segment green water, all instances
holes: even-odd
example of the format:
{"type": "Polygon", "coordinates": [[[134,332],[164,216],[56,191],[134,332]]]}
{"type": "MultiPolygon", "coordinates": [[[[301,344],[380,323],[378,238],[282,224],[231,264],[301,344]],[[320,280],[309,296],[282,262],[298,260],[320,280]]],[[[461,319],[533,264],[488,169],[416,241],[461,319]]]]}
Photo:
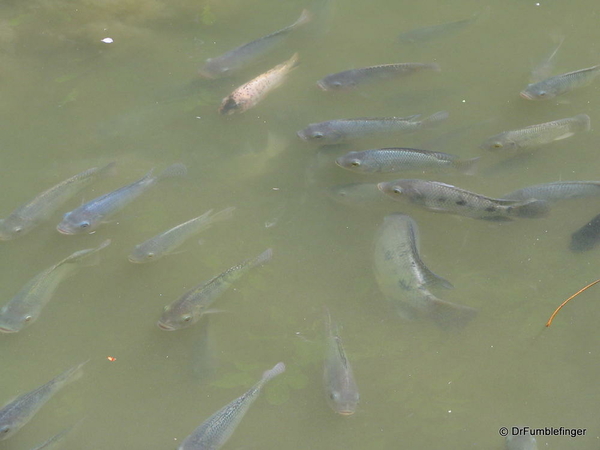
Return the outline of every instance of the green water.
{"type": "Polygon", "coordinates": [[[548,218],[498,224],[424,211],[398,203],[387,207],[354,208],[332,202],[322,191],[335,184],[392,179],[348,173],[332,162],[343,152],[383,146],[418,147],[452,130],[467,126],[465,134],[438,142],[438,149],[470,158],[485,154],[477,148],[485,138],[498,132],[584,113],[591,117],[592,131],[547,146],[528,159],[493,167],[500,159],[487,154],[476,176],[434,174],[427,177],[494,197],[542,181],[600,179],[595,122],[599,116],[600,81],[550,102],[531,102],[518,98],[533,65],[553,49],[552,35],[565,35],[555,74],[598,64],[599,5],[593,1],[442,2],[341,1],[319,10],[317,26],[298,33],[264,61],[228,79],[208,81],[195,78],[204,60],[292,23],[307,4],[300,1],[35,0],[28,2],[5,1],[0,7],[0,171],[0,217],[45,189],[81,171],[116,160],[119,174],[96,184],[28,236],[1,244],[2,297],[7,301],[33,276],[75,251],[112,239],[99,265],[84,269],[62,284],[38,321],[18,334],[0,336],[3,371],[0,402],[30,390],[89,357],[83,378],[62,390],[17,435],[0,443],[0,450],[29,449],[85,416],[61,446],[66,449],[173,449],[205,418],[242,393],[279,360],[285,362],[289,371],[269,384],[224,449],[502,449],[499,427],[516,425],[587,428],[586,437],[537,437],[540,449],[596,449],[599,444],[598,404],[597,289],[586,292],[558,315],[551,329],[542,329],[553,309],[577,289],[600,277],[598,249],[577,255],[567,250],[571,233],[600,211],[600,200],[579,200],[556,205],[548,218]],[[427,322],[406,322],[392,314],[373,277],[371,248],[375,230],[387,212],[408,213],[419,223],[423,261],[457,287],[440,297],[479,309],[479,316],[459,333],[448,333],[427,322]],[[438,129],[397,137],[374,138],[323,151],[300,140],[295,133],[309,123],[338,118],[428,114],[447,109],[451,118],[438,129]],[[275,251],[272,263],[247,275],[214,306],[228,312],[211,316],[208,333],[203,333],[204,322],[170,334],[155,326],[163,307],[195,285],[270,247],[275,251]],[[161,183],[92,235],[62,236],[54,229],[65,211],[176,161],[188,165],[187,178],[161,183]],[[322,393],[323,305],[338,322],[362,397],[355,416],[337,417],[328,407],[322,393]],[[235,216],[187,242],[183,252],[147,265],[133,265],[126,259],[132,247],[155,234],[207,211],[236,206],[235,216]],[[436,61],[443,70],[349,92],[322,92],[314,82],[330,73],[375,64],[436,61]],[[222,117],[216,112],[222,99],[236,87],[290,57],[297,50],[302,61],[286,83],[255,108],[239,116],[222,117]],[[489,7],[489,15],[457,34],[422,45],[400,45],[395,38],[402,31],[466,18],[489,7]],[[215,361],[198,359],[204,352],[198,341],[209,336],[215,361]],[[202,364],[214,366],[206,378],[197,376],[202,364]]]}

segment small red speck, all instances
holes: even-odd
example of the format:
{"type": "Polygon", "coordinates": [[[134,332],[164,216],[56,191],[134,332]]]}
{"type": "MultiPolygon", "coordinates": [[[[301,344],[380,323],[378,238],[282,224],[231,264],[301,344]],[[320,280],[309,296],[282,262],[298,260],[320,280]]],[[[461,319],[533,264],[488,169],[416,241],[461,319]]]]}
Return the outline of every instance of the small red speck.
{"type": "Polygon", "coordinates": [[[116,357],[108,356],[107,359],[112,362],[116,361],[116,357]]]}

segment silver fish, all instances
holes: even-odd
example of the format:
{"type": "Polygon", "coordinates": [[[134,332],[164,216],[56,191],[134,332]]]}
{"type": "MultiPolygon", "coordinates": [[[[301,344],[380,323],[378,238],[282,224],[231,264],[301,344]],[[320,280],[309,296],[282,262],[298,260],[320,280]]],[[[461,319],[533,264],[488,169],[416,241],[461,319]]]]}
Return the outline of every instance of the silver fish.
{"type": "Polygon", "coordinates": [[[507,436],[505,439],[506,450],[538,450],[537,442],[534,436],[528,435],[523,435],[507,436]]]}
{"type": "Polygon", "coordinates": [[[600,214],[593,218],[582,227],[573,233],[571,237],[570,250],[574,252],[581,252],[590,250],[600,242],[600,214]]]}
{"type": "Polygon", "coordinates": [[[142,179],[99,197],[65,214],[63,219],[56,228],[62,234],[70,235],[88,233],[96,229],[105,221],[113,215],[125,207],[135,199],[146,191],[160,180],[169,177],[185,176],[186,172],[186,167],[182,164],[177,163],[168,167],[158,175],[153,175],[153,170],[147,173],[142,179]]]}
{"type": "Polygon", "coordinates": [[[555,57],[558,51],[562,45],[564,41],[565,36],[558,36],[558,43],[554,50],[532,69],[530,77],[530,81],[533,83],[538,82],[545,79],[550,77],[555,65],[555,57]]]}
{"type": "Polygon", "coordinates": [[[449,114],[445,111],[441,111],[419,121],[420,115],[415,115],[403,118],[392,117],[390,118],[370,118],[340,119],[310,124],[305,128],[296,133],[303,141],[317,143],[321,145],[333,145],[373,135],[377,135],[412,132],[422,128],[434,127],[448,118],[449,114]]]}
{"type": "Polygon", "coordinates": [[[408,215],[397,213],[386,216],[376,234],[374,249],[374,269],[377,282],[381,291],[396,308],[400,315],[410,320],[422,318],[432,319],[440,326],[449,328],[463,326],[477,314],[475,309],[441,300],[428,291],[433,286],[452,288],[451,283],[429,270],[420,258],[418,228],[416,222],[408,215]]]}
{"type": "Polygon", "coordinates": [[[267,262],[272,258],[272,248],[265,251],[256,257],[242,262],[234,266],[217,276],[196,286],[187,292],[181,297],[170,305],[165,306],[163,314],[157,323],[158,328],[168,331],[172,331],[184,328],[192,325],[197,322],[208,309],[225,291],[231,287],[233,283],[254,267],[262,265],[267,262]]]}
{"type": "Polygon", "coordinates": [[[327,402],[332,409],[337,413],[346,416],[354,414],[359,400],[359,391],[353,373],[351,366],[347,358],[337,327],[332,322],[329,311],[327,309],[327,349],[324,367],[324,375],[323,380],[327,402]]]}
{"type": "Polygon", "coordinates": [[[96,253],[109,245],[111,241],[106,239],[99,247],[77,251],[61,261],[40,273],[23,286],[19,292],[0,309],[0,333],[15,333],[32,324],[38,319],[45,305],[49,302],[60,283],[67,277],[73,275],[81,266],[95,264],[97,259],[91,259],[96,253]]]}
{"type": "Polygon", "coordinates": [[[551,77],[541,81],[528,85],[520,94],[521,97],[528,100],[545,100],[554,98],[559,95],[569,92],[575,89],[589,85],[600,73],[600,64],[592,67],[579,70],[551,77]]]}
{"type": "Polygon", "coordinates": [[[590,131],[590,117],[584,113],[573,117],[561,119],[545,123],[533,125],[521,129],[510,131],[506,131],[490,137],[483,142],[479,148],[492,151],[499,150],[511,150],[531,148],[568,138],[579,132],[590,131]]]}
{"type": "Polygon", "coordinates": [[[4,219],[0,220],[0,240],[10,240],[24,235],[45,221],[65,203],[74,196],[86,187],[99,179],[114,173],[115,162],[112,162],[105,166],[100,168],[92,168],[78,174],[52,187],[36,196],[34,199],[14,210],[9,216],[4,219]]]}
{"type": "Polygon", "coordinates": [[[222,114],[242,113],[255,106],[267,96],[270,92],[278,87],[284,82],[291,70],[297,66],[298,62],[298,53],[295,53],[290,59],[283,63],[276,66],[234,90],[230,95],[224,98],[218,112],[222,114]]]}
{"type": "Polygon", "coordinates": [[[509,221],[516,217],[525,218],[537,218],[547,216],[549,209],[548,203],[540,200],[531,200],[521,201],[491,198],[461,189],[454,186],[439,182],[415,179],[400,179],[388,182],[384,182],[377,184],[380,190],[396,200],[409,202],[433,211],[450,213],[473,218],[495,221],[509,221]]]}
{"type": "Polygon", "coordinates": [[[521,201],[531,199],[535,199],[550,202],[554,202],[564,200],[592,197],[600,195],[600,181],[560,181],[530,186],[517,190],[503,196],[501,198],[521,201]]]}
{"type": "Polygon", "coordinates": [[[271,369],[264,372],[261,380],[241,396],[237,398],[216,412],[198,427],[193,433],[186,437],[178,448],[178,450],[219,450],[231,436],[251,406],[257,398],[265,384],[273,378],[281,374],[285,371],[285,363],[279,362],[271,369]]]}
{"type": "Polygon", "coordinates": [[[435,25],[418,28],[401,33],[398,37],[399,41],[403,43],[410,44],[422,43],[441,38],[445,38],[458,33],[472,24],[477,21],[481,14],[480,11],[469,18],[435,25]]]}
{"type": "Polygon", "coordinates": [[[218,78],[231,75],[243,68],[255,62],[263,56],[276,48],[292,31],[311,20],[312,14],[307,10],[303,10],[300,17],[292,24],[280,30],[231,50],[218,57],[207,59],[204,67],[199,70],[199,74],[207,78],[218,78]]]}
{"type": "Polygon", "coordinates": [[[79,422],[69,427],[64,429],[55,435],[46,440],[46,441],[35,447],[31,450],[48,450],[55,447],[58,444],[63,441],[66,436],[70,433],[73,428],[79,424],[80,420],[79,422]]]}
{"type": "Polygon", "coordinates": [[[384,205],[393,206],[393,200],[379,190],[376,183],[348,183],[350,184],[338,185],[327,188],[325,192],[330,198],[340,203],[350,206],[367,206],[384,205]]]}
{"type": "Polygon", "coordinates": [[[233,216],[234,207],[229,207],[214,214],[212,209],[200,216],[176,226],[153,237],[135,246],[129,257],[129,261],[133,263],[145,263],[155,261],[166,255],[171,253],[178,247],[184,243],[190,237],[210,227],[216,222],[229,219],[233,216]]]}
{"type": "Polygon", "coordinates": [[[438,64],[434,63],[399,63],[395,64],[387,64],[348,70],[328,75],[317,82],[318,86],[325,91],[330,90],[336,90],[356,88],[360,84],[372,81],[384,79],[389,79],[402,77],[426,70],[439,72],[441,70],[438,64]]]}
{"type": "Polygon", "coordinates": [[[49,399],[61,389],[71,382],[77,380],[82,374],[82,367],[87,361],[65,371],[40,387],[18,397],[0,409],[0,440],[7,439],[15,433],[27,423],[44,405],[49,399]]]}
{"type": "Polygon", "coordinates": [[[360,173],[388,173],[408,171],[433,171],[456,170],[469,174],[473,172],[475,164],[480,158],[479,157],[465,160],[456,155],[440,152],[407,148],[382,148],[360,151],[353,151],[336,159],[336,164],[345,169],[360,173]]]}

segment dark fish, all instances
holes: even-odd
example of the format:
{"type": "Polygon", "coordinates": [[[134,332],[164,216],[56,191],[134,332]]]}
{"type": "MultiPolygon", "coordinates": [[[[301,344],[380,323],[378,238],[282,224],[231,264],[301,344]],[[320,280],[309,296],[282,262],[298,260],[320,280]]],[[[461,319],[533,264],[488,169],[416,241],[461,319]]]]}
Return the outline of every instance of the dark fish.
{"type": "Polygon", "coordinates": [[[395,64],[390,64],[380,65],[348,70],[328,75],[317,82],[318,86],[325,91],[329,90],[348,89],[354,88],[358,85],[368,82],[385,79],[390,79],[403,77],[424,70],[429,70],[438,72],[441,70],[438,64],[434,63],[399,63],[395,64]]]}
{"type": "Polygon", "coordinates": [[[597,215],[582,227],[572,234],[570,248],[574,252],[581,252],[590,250],[600,242],[600,215],[597,215]]]}
{"type": "Polygon", "coordinates": [[[362,138],[367,136],[411,132],[423,128],[433,127],[437,125],[448,118],[449,114],[445,111],[441,111],[419,121],[420,115],[415,115],[403,118],[392,117],[390,118],[370,118],[340,119],[310,124],[304,129],[297,132],[297,135],[304,141],[317,143],[321,145],[333,145],[343,143],[350,140],[362,138]]]}
{"type": "Polygon", "coordinates": [[[579,70],[551,77],[541,81],[528,85],[520,94],[521,97],[528,100],[545,100],[554,98],[559,95],[569,92],[575,89],[589,85],[600,73],[600,64],[592,67],[579,70]]]}
{"type": "Polygon", "coordinates": [[[379,189],[391,197],[400,201],[407,201],[433,211],[450,213],[473,218],[496,221],[509,221],[516,217],[525,218],[537,218],[547,216],[550,207],[546,201],[534,200],[518,201],[492,198],[464,190],[454,186],[439,182],[415,179],[400,179],[388,182],[383,182],[378,184],[379,189]]]}
{"type": "Polygon", "coordinates": [[[277,47],[289,34],[293,30],[310,21],[311,15],[308,10],[303,10],[301,16],[292,24],[280,30],[231,50],[220,56],[207,59],[204,67],[199,70],[199,74],[207,78],[217,78],[231,75],[246,66],[254,62],[277,47]]]}
{"type": "Polygon", "coordinates": [[[560,181],[530,186],[517,190],[503,196],[502,198],[521,201],[531,199],[535,199],[550,202],[554,202],[564,200],[592,197],[600,195],[600,181],[560,181]]]}
{"type": "Polygon", "coordinates": [[[433,286],[452,288],[451,284],[445,279],[433,273],[421,260],[419,252],[419,236],[417,224],[412,218],[404,214],[397,213],[386,216],[376,234],[374,256],[374,271],[380,290],[395,307],[400,315],[408,319],[428,318],[433,320],[439,325],[446,328],[463,326],[477,314],[475,309],[439,299],[430,292],[429,288],[433,286]]]}

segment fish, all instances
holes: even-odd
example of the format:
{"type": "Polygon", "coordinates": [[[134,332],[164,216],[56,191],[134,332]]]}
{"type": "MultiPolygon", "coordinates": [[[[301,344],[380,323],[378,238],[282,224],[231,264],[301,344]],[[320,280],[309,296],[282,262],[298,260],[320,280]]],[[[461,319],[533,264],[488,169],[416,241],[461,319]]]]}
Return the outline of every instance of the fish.
{"type": "Polygon", "coordinates": [[[144,177],[137,181],[96,198],[65,214],[62,221],[58,224],[57,229],[61,234],[70,235],[89,233],[95,230],[109,218],[125,207],[159,181],[165,178],[183,176],[188,172],[184,164],[176,163],[166,168],[159,175],[153,175],[154,169],[150,170],[144,177]]]}
{"type": "Polygon", "coordinates": [[[360,173],[387,173],[409,171],[434,171],[455,170],[469,174],[473,173],[475,165],[480,158],[462,159],[456,155],[440,152],[408,148],[382,148],[360,151],[352,151],[336,159],[336,164],[345,169],[360,173]]]}
{"type": "Polygon", "coordinates": [[[479,12],[468,18],[440,24],[413,29],[402,33],[398,36],[398,40],[402,43],[407,44],[412,44],[428,42],[436,39],[445,38],[458,33],[472,24],[476,22],[481,15],[481,12],[479,12]]]}
{"type": "Polygon", "coordinates": [[[317,82],[317,84],[323,91],[334,90],[352,89],[361,84],[378,80],[398,78],[413,74],[422,71],[428,70],[438,72],[442,69],[437,63],[397,63],[395,64],[388,64],[365,67],[357,69],[352,69],[328,75],[317,82]]]}
{"type": "Polygon", "coordinates": [[[317,143],[320,145],[335,145],[348,142],[352,140],[374,135],[378,136],[386,134],[403,133],[412,132],[424,128],[428,128],[436,126],[440,123],[448,118],[449,114],[445,111],[439,111],[426,118],[419,120],[420,115],[414,115],[402,118],[395,117],[385,118],[370,118],[340,119],[310,124],[305,128],[296,133],[303,141],[317,143]]]}
{"type": "Polygon", "coordinates": [[[374,271],[379,288],[384,295],[396,308],[399,315],[409,320],[422,319],[430,319],[443,328],[459,328],[464,326],[476,316],[477,310],[471,307],[455,304],[438,298],[428,290],[432,287],[442,287],[448,289],[453,287],[449,281],[431,271],[423,262],[420,256],[420,250],[419,233],[417,223],[407,214],[395,213],[385,216],[376,233],[374,248],[374,271]]]}
{"type": "Polygon", "coordinates": [[[0,333],[15,333],[34,323],[40,316],[43,308],[52,298],[55,291],[63,280],[72,275],[82,266],[97,264],[97,259],[92,257],[111,243],[109,238],[97,247],[78,251],[38,274],[23,286],[19,292],[0,309],[0,333]]]}
{"type": "Polygon", "coordinates": [[[587,86],[600,74],[600,65],[596,65],[591,67],[551,77],[535,83],[529,84],[525,89],[520,92],[520,96],[527,100],[543,100],[552,99],[558,96],[569,92],[575,89],[587,86]]]}
{"type": "Polygon", "coordinates": [[[219,113],[228,115],[236,113],[242,113],[257,105],[261,101],[273,90],[280,86],[286,79],[288,75],[298,64],[298,53],[295,53],[290,59],[283,63],[276,66],[234,90],[231,94],[224,98],[219,109],[219,113]]]}
{"type": "Polygon", "coordinates": [[[561,119],[545,123],[533,125],[521,129],[510,131],[505,131],[490,137],[483,142],[480,146],[481,149],[493,151],[502,150],[513,150],[528,149],[571,137],[579,132],[590,131],[590,117],[585,114],[580,114],[573,117],[561,119]]]}
{"type": "Polygon", "coordinates": [[[229,207],[214,214],[212,209],[198,217],[189,220],[157,235],[135,246],[128,258],[131,263],[146,263],[155,261],[173,252],[176,248],[180,246],[190,237],[210,227],[216,222],[229,219],[233,216],[234,207],[229,207]]]}
{"type": "Polygon", "coordinates": [[[327,188],[325,192],[328,197],[340,203],[350,206],[356,206],[393,205],[393,200],[379,190],[376,183],[348,183],[350,184],[337,185],[327,188]]]}
{"type": "Polygon", "coordinates": [[[535,437],[529,434],[524,435],[512,435],[506,436],[505,441],[506,450],[538,450],[537,443],[535,437]]]}
{"type": "Polygon", "coordinates": [[[564,42],[565,36],[558,36],[558,43],[554,50],[532,69],[530,76],[530,81],[533,83],[538,82],[545,79],[550,77],[555,65],[554,59],[558,51],[564,42]]]}
{"type": "Polygon", "coordinates": [[[31,450],[48,450],[54,447],[61,442],[62,442],[67,435],[81,420],[79,422],[64,429],[37,446],[31,450]]]}
{"type": "Polygon", "coordinates": [[[433,181],[414,179],[400,179],[392,181],[379,183],[378,187],[382,192],[399,201],[406,201],[436,212],[444,212],[479,219],[494,221],[509,221],[515,218],[536,218],[545,217],[549,211],[549,206],[547,202],[533,199],[522,201],[490,198],[447,184],[433,181]]]}
{"type": "Polygon", "coordinates": [[[172,331],[188,327],[196,323],[205,314],[209,312],[209,307],[228,289],[240,278],[253,268],[264,264],[272,258],[272,249],[269,248],[256,257],[244,261],[234,266],[217,276],[194,287],[177,300],[169,305],[165,306],[163,313],[157,324],[160,329],[167,331],[172,331]]]}
{"type": "Polygon", "coordinates": [[[569,249],[574,252],[579,252],[588,251],[595,247],[600,241],[600,214],[599,214],[586,223],[583,227],[580,228],[572,234],[569,249]]]}
{"type": "Polygon", "coordinates": [[[359,392],[352,369],[347,357],[336,325],[333,325],[329,311],[327,309],[327,320],[326,324],[327,334],[327,348],[324,366],[324,373],[323,380],[327,402],[333,411],[341,415],[348,416],[354,414],[359,400],[359,392]]]}
{"type": "Polygon", "coordinates": [[[0,240],[11,240],[23,236],[47,220],[50,216],[64,205],[69,200],[86,187],[100,179],[114,174],[115,161],[99,168],[95,167],[82,172],[71,177],[39,194],[32,200],[16,209],[4,219],[0,219],[0,240]]]}
{"type": "Polygon", "coordinates": [[[199,75],[206,78],[213,79],[229,76],[254,63],[262,57],[273,50],[285,40],[291,32],[310,21],[312,17],[311,13],[305,9],[294,23],[282,29],[233,49],[217,57],[207,59],[203,68],[199,70],[199,75]]]}
{"type": "Polygon", "coordinates": [[[558,181],[530,186],[520,189],[514,191],[502,196],[501,198],[521,201],[531,199],[535,199],[550,202],[599,196],[600,194],[600,181],[558,181]]]}
{"type": "Polygon", "coordinates": [[[0,440],[4,440],[12,436],[31,420],[36,413],[51,399],[54,394],[70,383],[80,378],[83,373],[82,368],[88,361],[84,362],[71,368],[39,387],[18,397],[10,402],[0,409],[0,440]]]}
{"type": "Polygon", "coordinates": [[[262,389],[267,382],[284,372],[286,368],[284,362],[279,362],[271,369],[264,372],[260,381],[243,394],[216,412],[207,419],[188,436],[186,437],[178,448],[178,450],[217,450],[221,448],[231,436],[251,406],[258,397],[262,389]]]}

